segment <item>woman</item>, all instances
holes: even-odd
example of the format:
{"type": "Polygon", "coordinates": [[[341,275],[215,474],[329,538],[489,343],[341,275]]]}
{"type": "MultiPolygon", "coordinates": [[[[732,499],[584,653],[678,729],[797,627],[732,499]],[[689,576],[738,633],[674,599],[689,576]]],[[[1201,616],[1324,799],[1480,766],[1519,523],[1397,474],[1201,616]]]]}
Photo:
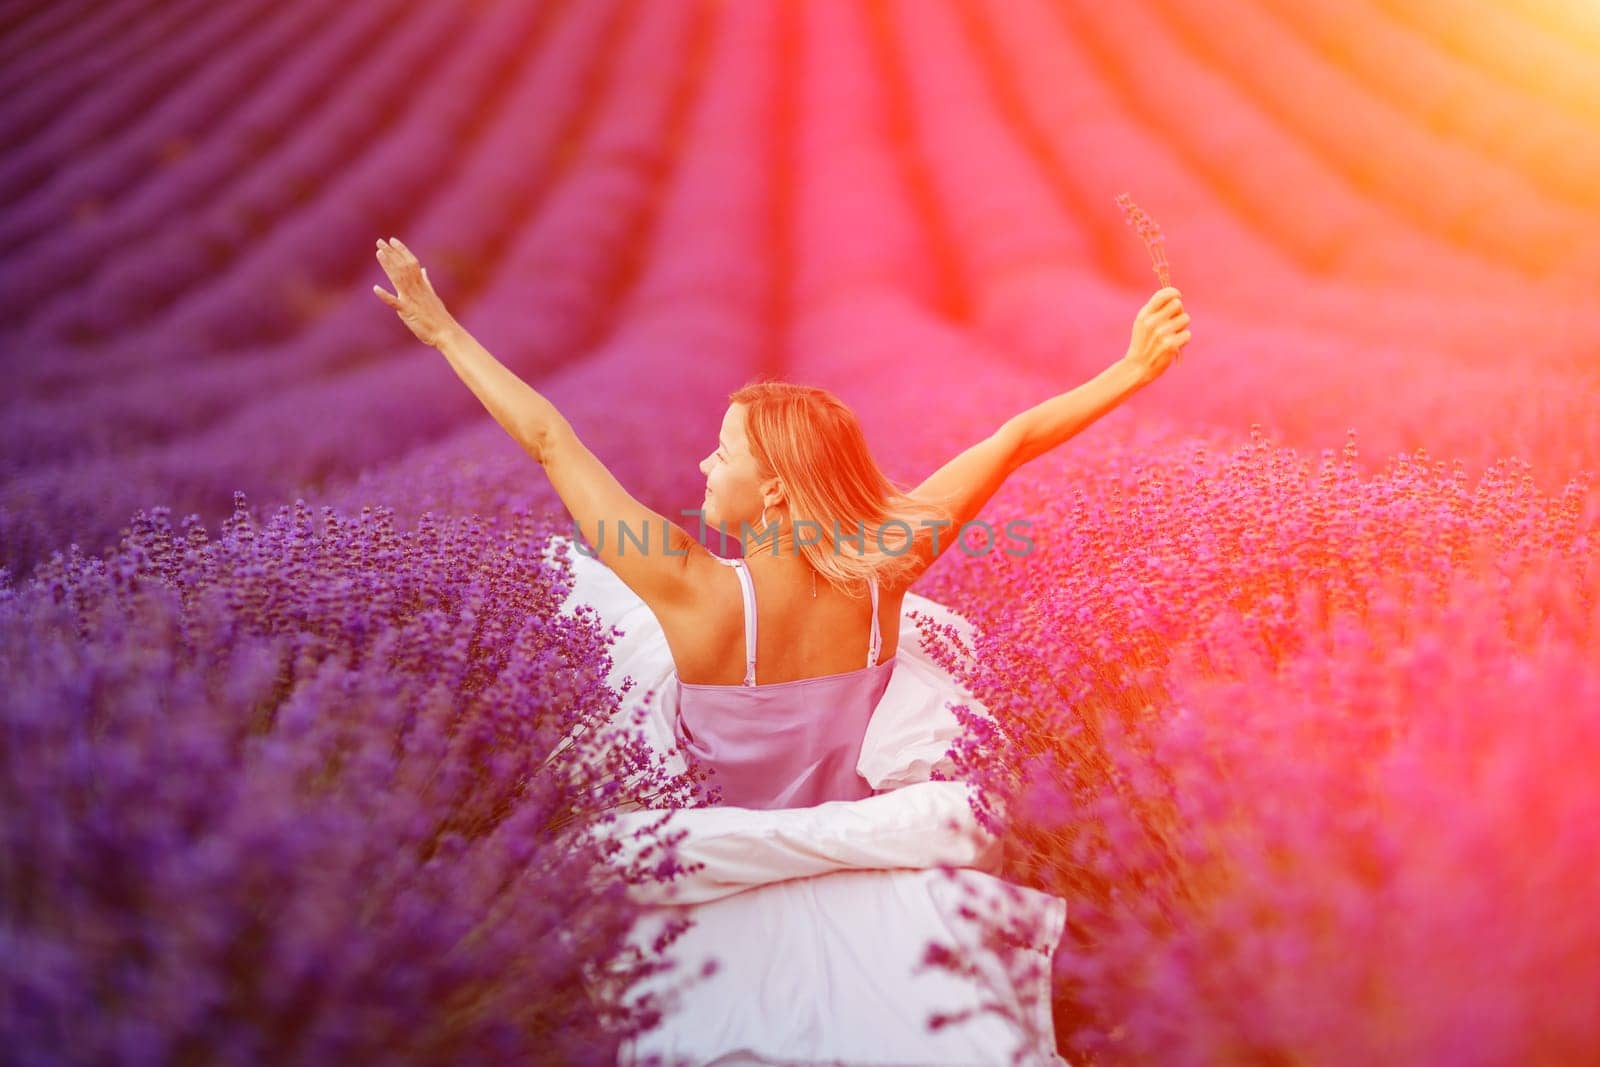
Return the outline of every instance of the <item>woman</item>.
{"type": "MultiPolygon", "coordinates": [[[[709,768],[723,804],[672,813],[683,877],[637,890],[652,909],[630,936],[641,953],[668,965],[633,990],[667,1005],[659,1022],[624,1048],[618,1062],[994,1064],[1013,1046],[1025,1062],[1061,1066],[1051,1022],[1051,961],[1065,930],[1066,901],[1007,883],[990,869],[998,849],[974,820],[964,782],[927,780],[959,727],[947,704],[972,700],[899,624],[903,603],[960,629],[964,619],[907,589],[949,546],[1013,470],[1077,433],[1165,370],[1191,336],[1177,290],[1161,289],[1137,314],[1127,355],[1086,384],[1020,414],[904,493],[873,462],[854,414],[828,391],[784,383],[754,383],[731,394],[715,446],[700,463],[707,482],[700,520],[743,541],[744,559],[725,559],[627,494],[548,401],[493,358],[448,314],[414,255],[393,238],[376,249],[395,291],[373,290],[419,338],[438,349],[504,428],[540,462],[592,551],[574,560],[575,595],[623,633],[616,669],[662,693],[644,727],[664,755],[673,744],[709,768]],[[985,915],[998,921],[1029,946],[1002,954],[992,942],[985,915]],[[931,943],[948,946],[962,962],[962,974],[924,965],[931,943]],[[682,917],[688,927],[677,940],[657,938],[682,917]],[[930,1028],[934,1015],[968,1019],[958,1025],[930,1028]]],[[[638,846],[632,832],[659,813],[624,812],[612,829],[622,857],[638,846]]]]}
{"type": "Polygon", "coordinates": [[[1165,371],[1191,337],[1178,290],[1159,289],[1137,314],[1127,354],[1084,385],[1014,416],[907,493],[888,480],[873,460],[853,412],[826,390],[784,383],[752,383],[731,395],[715,447],[699,465],[707,481],[700,522],[744,542],[743,560],[714,555],[687,531],[637,502],[586,447],[551,403],[492,357],[448,312],[414,254],[394,238],[377,241],[377,257],[396,291],[373,290],[423,342],[437,348],[506,430],[540,462],[592,551],[651,609],[672,656],[673,733],[684,749],[710,771],[723,803],[746,808],[793,808],[870,796],[874,790],[855,768],[867,724],[890,682],[897,661],[902,603],[909,587],[952,543],[1014,469],[1070,438],[1165,371]]]}

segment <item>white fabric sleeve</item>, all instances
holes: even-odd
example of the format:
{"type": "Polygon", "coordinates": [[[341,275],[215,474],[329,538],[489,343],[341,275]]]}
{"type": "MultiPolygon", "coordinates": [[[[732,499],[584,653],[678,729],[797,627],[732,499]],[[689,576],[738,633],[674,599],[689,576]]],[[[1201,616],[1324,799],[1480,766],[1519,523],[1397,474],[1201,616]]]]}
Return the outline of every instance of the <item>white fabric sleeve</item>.
{"type": "MultiPolygon", "coordinates": [[[[957,781],[928,781],[858,800],[829,802],[809,808],[762,810],[724,806],[680,810],[669,813],[661,833],[688,832],[674,848],[682,866],[703,865],[668,882],[634,885],[629,894],[644,903],[692,904],[717,899],[760,885],[843,870],[925,868],[943,866],[994,870],[1000,858],[1000,843],[978,823],[969,805],[971,785],[957,781]]],[[[664,818],[664,811],[638,810],[615,813],[615,821],[599,828],[622,846],[614,862],[630,863],[648,844],[633,837],[635,832],[664,818]]]]}

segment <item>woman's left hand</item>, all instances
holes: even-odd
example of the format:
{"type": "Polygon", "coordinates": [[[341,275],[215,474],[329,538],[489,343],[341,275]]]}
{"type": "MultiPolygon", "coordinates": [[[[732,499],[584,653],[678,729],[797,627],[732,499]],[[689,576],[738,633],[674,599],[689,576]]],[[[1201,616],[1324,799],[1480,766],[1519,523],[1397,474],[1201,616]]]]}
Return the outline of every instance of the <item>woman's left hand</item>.
{"type": "Polygon", "coordinates": [[[395,289],[393,295],[375,284],[374,293],[387,305],[396,311],[400,318],[418,339],[437,348],[448,334],[459,327],[434,290],[426,272],[414,254],[396,238],[377,240],[377,258],[395,289]]]}

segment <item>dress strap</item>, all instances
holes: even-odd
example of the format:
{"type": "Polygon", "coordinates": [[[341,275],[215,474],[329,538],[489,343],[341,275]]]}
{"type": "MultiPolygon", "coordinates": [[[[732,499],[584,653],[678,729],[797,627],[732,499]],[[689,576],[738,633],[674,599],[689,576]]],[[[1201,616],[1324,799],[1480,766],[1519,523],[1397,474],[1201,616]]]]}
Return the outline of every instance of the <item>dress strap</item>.
{"type": "Polygon", "coordinates": [[[747,672],[742,684],[751,687],[755,686],[756,613],[753,583],[748,571],[748,567],[742,559],[724,559],[723,562],[734,567],[740,580],[743,599],[743,603],[747,672]]]}
{"type": "Polygon", "coordinates": [[[871,633],[869,644],[868,667],[876,665],[880,649],[881,639],[879,631],[878,618],[879,588],[875,578],[871,580],[871,590],[872,610],[871,633]]]}

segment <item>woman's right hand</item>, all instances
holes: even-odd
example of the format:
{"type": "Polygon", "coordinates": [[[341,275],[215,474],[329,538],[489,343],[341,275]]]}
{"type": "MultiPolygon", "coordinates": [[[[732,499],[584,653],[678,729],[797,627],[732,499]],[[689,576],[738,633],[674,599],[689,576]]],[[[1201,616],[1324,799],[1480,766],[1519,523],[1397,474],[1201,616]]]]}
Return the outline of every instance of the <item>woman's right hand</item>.
{"type": "Polygon", "coordinates": [[[1137,369],[1142,382],[1147,383],[1156,379],[1177,359],[1183,347],[1192,337],[1188,327],[1191,318],[1183,309],[1180,292],[1175,287],[1165,287],[1156,291],[1135,317],[1130,345],[1125,360],[1137,369]]]}

